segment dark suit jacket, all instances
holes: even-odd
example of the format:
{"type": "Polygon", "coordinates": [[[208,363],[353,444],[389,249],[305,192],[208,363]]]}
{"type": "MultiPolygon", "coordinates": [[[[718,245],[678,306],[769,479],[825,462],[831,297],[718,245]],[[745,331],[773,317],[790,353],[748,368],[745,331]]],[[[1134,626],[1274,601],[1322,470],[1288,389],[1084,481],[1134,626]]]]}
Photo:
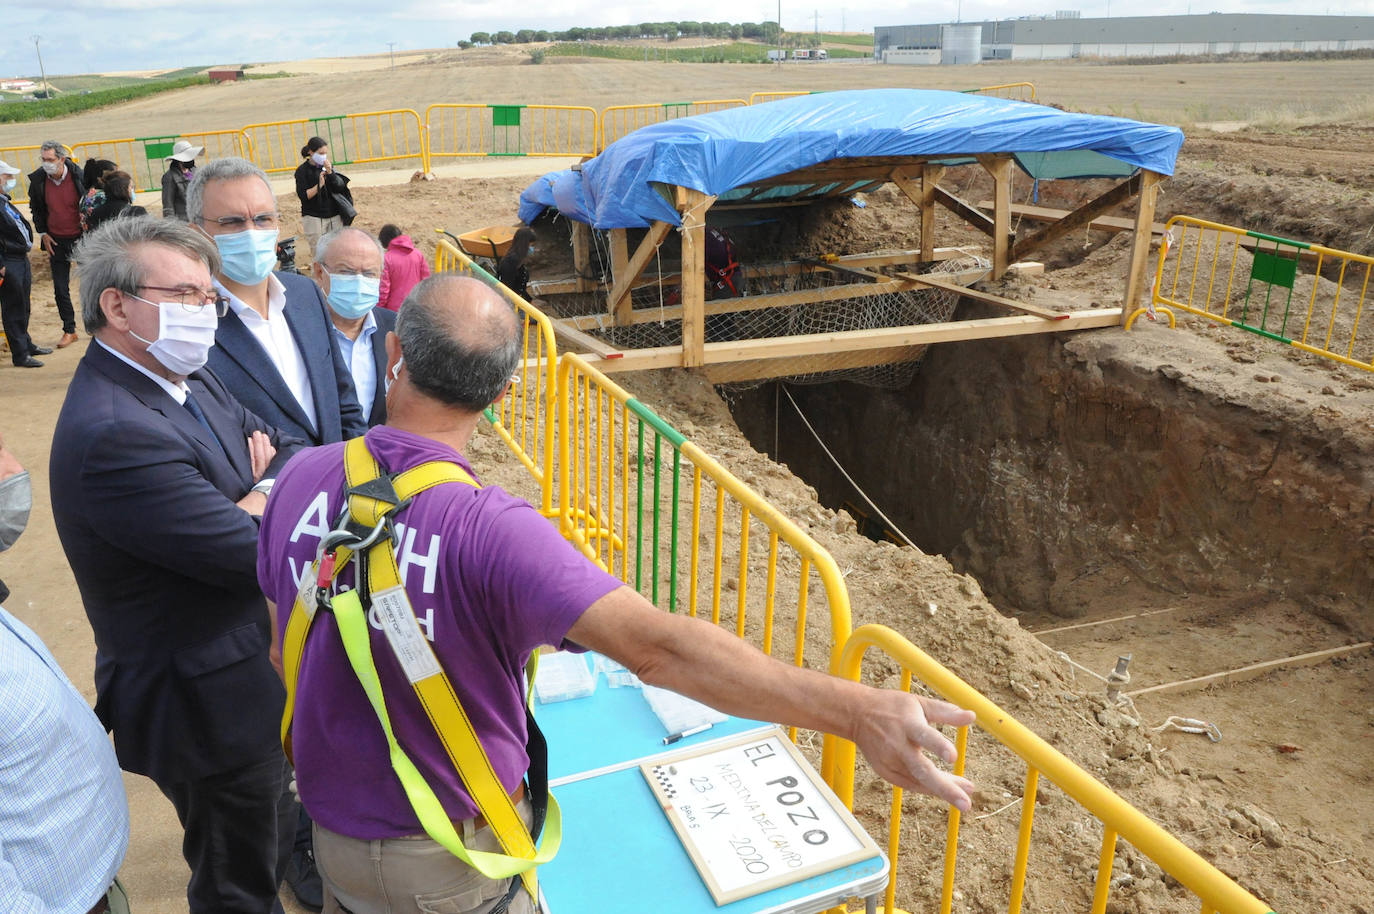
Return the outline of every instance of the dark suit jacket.
{"type": "Polygon", "coordinates": [[[220,320],[208,365],[230,391],[247,409],[285,434],[307,440],[312,445],[332,443],[362,435],[367,427],[353,389],[351,377],[333,334],[322,293],[312,280],[299,274],[276,273],[286,290],[285,317],[306,367],[319,428],[313,427],[273,362],[238,316],[232,311],[220,320]]]}
{"type": "Polygon", "coordinates": [[[253,486],[246,437],[256,428],[268,433],[279,451],[267,475],[274,474],[303,442],[283,436],[239,405],[210,371],[197,372],[187,380],[220,444],[158,385],[92,341],[70,384],[54,434],[50,460],[51,503],[59,536],[75,577],[96,642],[97,716],[112,731],[121,767],[164,783],[199,778],[269,757],[277,745],[284,690],[268,658],[270,630],[265,604],[256,582],[257,520],[235,505],[253,486]]]}
{"type": "Polygon", "coordinates": [[[396,312],[378,306],[371,311],[378,327],[370,339],[376,371],[377,382],[372,407],[368,419],[368,426],[373,427],[386,423],[385,390],[385,374],[387,359],[385,340],[388,333],[395,330],[396,312]]]}
{"type": "Polygon", "coordinates": [[[29,222],[17,208],[10,209],[13,205],[9,198],[0,196],[0,259],[26,259],[35,235],[29,222]],[[11,213],[17,213],[27,232],[27,236],[11,218],[11,213]]]}

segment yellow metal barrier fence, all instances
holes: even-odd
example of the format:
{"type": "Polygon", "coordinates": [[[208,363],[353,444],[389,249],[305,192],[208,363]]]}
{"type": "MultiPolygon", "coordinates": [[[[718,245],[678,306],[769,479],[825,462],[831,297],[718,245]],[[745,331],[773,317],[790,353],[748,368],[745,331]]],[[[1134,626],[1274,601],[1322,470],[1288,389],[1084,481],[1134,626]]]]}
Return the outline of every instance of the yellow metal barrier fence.
{"type": "Polygon", "coordinates": [[[1310,353],[1368,371],[1374,371],[1374,320],[1366,320],[1374,258],[1185,216],[1175,216],[1168,221],[1154,281],[1153,302],[1182,310],[1286,344],[1310,353]]]}
{"type": "Polygon", "coordinates": [[[760,92],[751,93],[749,100],[750,105],[761,104],[786,98],[812,94],[817,94],[819,90],[813,90],[811,91],[782,91],[760,92]]]}
{"type": "Polygon", "coordinates": [[[428,155],[431,162],[437,158],[474,156],[595,156],[599,119],[595,108],[578,106],[524,105],[433,104],[425,110],[425,127],[428,139],[428,155]]]}
{"type": "Polygon", "coordinates": [[[724,99],[716,100],[613,106],[601,110],[597,150],[602,151],[612,143],[638,128],[668,120],[749,105],[744,99],[724,99]]]}
{"type": "MultiPolygon", "coordinates": [[[[177,139],[184,139],[204,149],[197,159],[202,162],[217,158],[232,156],[252,158],[250,146],[238,131],[209,131],[198,133],[176,134],[79,143],[72,147],[72,155],[80,164],[89,158],[101,158],[113,161],[134,178],[136,188],[143,191],[160,190],[162,177],[167,168],[166,157],[170,155],[177,139]]],[[[149,211],[159,215],[161,209],[153,207],[149,211]]]]}
{"type": "MultiPolygon", "coordinates": [[[[1027,766],[1009,893],[1009,914],[1019,914],[1023,900],[1039,780],[1042,775],[1103,824],[1091,914],[1101,914],[1106,909],[1118,837],[1123,838],[1200,899],[1202,914],[1271,914],[1268,907],[982,695],[893,630],[882,625],[866,625],[854,630],[844,646],[838,664],[840,675],[859,682],[865,652],[874,647],[901,666],[901,688],[909,691],[913,676],[947,700],[976,713],[978,726],[1025,761],[1027,766]]],[[[940,913],[951,912],[958,847],[960,812],[951,807],[948,814],[940,913]]],[[[852,809],[856,750],[853,743],[834,738],[835,791],[852,809]]],[[[887,914],[894,911],[894,893],[899,862],[902,791],[893,787],[889,829],[889,856],[892,868],[886,898],[887,914]]],[[[959,728],[954,773],[963,775],[967,755],[968,727],[959,728]]]]}
{"type": "Polygon", "coordinates": [[[4,147],[0,148],[0,159],[21,170],[21,174],[15,175],[16,185],[11,195],[13,203],[28,202],[29,174],[41,167],[40,151],[41,145],[28,146],[4,147]]]}
{"type": "Polygon", "coordinates": [[[557,353],[552,323],[546,316],[513,293],[463,253],[449,239],[441,239],[437,245],[434,263],[434,273],[459,272],[476,277],[497,288],[513,306],[523,322],[522,360],[518,375],[506,396],[487,410],[486,416],[497,433],[531,474],[540,489],[540,510],[547,517],[554,517],[553,496],[556,488],[554,463],[555,447],[555,426],[558,422],[556,361],[557,353]]]}
{"type": "Polygon", "coordinates": [[[784,515],[633,396],[574,354],[564,353],[559,362],[559,501],[562,532],[583,552],[664,610],[708,617],[713,624],[731,624],[737,635],[773,655],[776,625],[790,626],[791,637],[777,646],[778,657],[799,666],[807,665],[808,620],[818,600],[827,614],[828,632],[813,636],[812,647],[821,652],[813,665],[829,667],[851,628],[848,593],[841,574],[830,554],[784,515]]]}
{"type": "Polygon", "coordinates": [[[969,94],[979,94],[1008,99],[1034,102],[1038,102],[1034,84],[1029,82],[1016,82],[1014,83],[1004,84],[982,87],[965,91],[969,94]]]}
{"type": "Polygon", "coordinates": [[[427,172],[429,167],[425,130],[418,114],[409,108],[245,125],[240,131],[246,148],[252,151],[255,163],[269,174],[293,171],[303,160],[300,151],[312,136],[321,136],[329,145],[331,161],[339,166],[385,161],[417,160],[418,167],[427,172]]]}

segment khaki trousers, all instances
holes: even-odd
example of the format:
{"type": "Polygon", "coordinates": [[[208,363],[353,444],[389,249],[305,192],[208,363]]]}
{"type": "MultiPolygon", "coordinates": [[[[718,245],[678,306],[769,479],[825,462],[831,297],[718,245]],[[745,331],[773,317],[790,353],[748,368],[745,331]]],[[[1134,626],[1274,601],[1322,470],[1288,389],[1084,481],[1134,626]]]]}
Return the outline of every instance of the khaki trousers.
{"type": "MultiPolygon", "coordinates": [[[[324,914],[487,914],[505,896],[511,880],[491,880],[472,869],[426,835],[380,840],[361,840],[340,835],[315,824],[314,843],[316,862],[324,884],[324,914]]],[[[470,849],[499,852],[499,846],[489,827],[473,828],[470,820],[459,829],[464,845],[470,849]]],[[[535,914],[536,909],[527,891],[517,890],[507,910],[512,914],[535,914]]],[[[529,798],[523,798],[516,807],[527,823],[532,820],[529,798]]]]}
{"type": "Polygon", "coordinates": [[[316,261],[315,252],[319,239],[325,234],[343,227],[342,219],[338,216],[324,218],[302,215],[302,233],[309,242],[312,262],[316,261]]]}

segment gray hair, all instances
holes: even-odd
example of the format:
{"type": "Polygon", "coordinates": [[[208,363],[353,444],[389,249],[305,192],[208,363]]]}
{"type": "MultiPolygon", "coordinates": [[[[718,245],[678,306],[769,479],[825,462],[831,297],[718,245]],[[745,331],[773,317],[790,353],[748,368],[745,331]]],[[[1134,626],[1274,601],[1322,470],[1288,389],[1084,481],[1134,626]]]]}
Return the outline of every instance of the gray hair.
{"type": "Polygon", "coordinates": [[[93,334],[107,323],[100,305],[100,296],[110,287],[133,295],[144,282],[144,265],[136,253],[144,245],[159,245],[174,249],[202,261],[213,275],[220,269],[220,259],[216,248],[206,237],[181,221],[147,216],[109,219],[92,232],[87,233],[76,246],[73,257],[79,267],[82,316],[86,331],[93,334]]]}
{"type": "Polygon", "coordinates": [[[249,160],[237,157],[226,157],[211,160],[198,168],[187,190],[187,216],[190,224],[199,224],[203,214],[203,200],[206,186],[211,182],[255,176],[261,179],[271,194],[271,184],[265,172],[249,160]]]}
{"type": "Polygon", "coordinates": [[[477,413],[493,403],[504,391],[521,359],[521,328],[513,309],[497,291],[473,278],[437,274],[415,285],[398,313],[396,331],[410,381],[418,390],[446,405],[477,413]],[[485,301],[496,306],[479,320],[463,322],[441,309],[442,305],[462,301],[472,313],[485,301]]]}
{"type": "Polygon", "coordinates": [[[69,158],[68,149],[65,144],[55,140],[50,139],[43,142],[40,147],[40,155],[42,151],[52,151],[57,153],[61,159],[69,158]]]}
{"type": "Polygon", "coordinates": [[[328,248],[337,240],[349,233],[356,233],[362,236],[372,243],[377,252],[379,259],[384,259],[384,251],[377,239],[369,233],[357,228],[344,227],[327,232],[316,242],[313,253],[313,262],[322,264],[326,261],[328,248]]]}

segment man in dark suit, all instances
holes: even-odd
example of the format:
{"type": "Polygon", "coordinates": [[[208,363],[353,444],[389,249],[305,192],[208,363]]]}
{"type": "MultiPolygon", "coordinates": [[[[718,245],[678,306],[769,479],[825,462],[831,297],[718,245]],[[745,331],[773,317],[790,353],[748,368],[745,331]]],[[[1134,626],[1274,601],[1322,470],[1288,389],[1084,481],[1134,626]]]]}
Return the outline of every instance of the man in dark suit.
{"type": "Polygon", "coordinates": [[[187,894],[191,913],[280,911],[275,894],[291,848],[295,817],[277,730],[285,695],[268,657],[268,615],[254,575],[258,522],[275,472],[302,442],[285,437],[238,404],[205,364],[222,302],[210,277],[219,260],[213,246],[183,223],[140,217],[113,221],[87,236],[79,247],[83,322],[94,338],[73,377],[53,436],[50,466],[51,501],[56,526],[96,638],[96,715],[112,731],[121,768],[149,776],[172,802],[185,829],[183,852],[192,872],[187,894]]]}
{"type": "Polygon", "coordinates": [[[350,372],[355,390],[369,427],[383,424],[386,420],[385,397],[386,335],[395,328],[396,313],[378,306],[384,252],[378,241],[366,232],[353,228],[343,228],[324,234],[316,244],[312,273],[325,294],[336,343],[350,372]]]}
{"type": "Polygon", "coordinates": [[[245,406],[274,427],[318,445],[359,436],[368,428],[353,390],[350,373],[335,342],[321,291],[308,277],[273,271],[279,222],[276,200],[264,173],[249,161],[233,157],[210,161],[198,170],[188,190],[189,222],[213,241],[221,256],[221,266],[215,277],[216,286],[229,297],[229,313],[220,322],[209,364],[232,394],[245,406]]]}

